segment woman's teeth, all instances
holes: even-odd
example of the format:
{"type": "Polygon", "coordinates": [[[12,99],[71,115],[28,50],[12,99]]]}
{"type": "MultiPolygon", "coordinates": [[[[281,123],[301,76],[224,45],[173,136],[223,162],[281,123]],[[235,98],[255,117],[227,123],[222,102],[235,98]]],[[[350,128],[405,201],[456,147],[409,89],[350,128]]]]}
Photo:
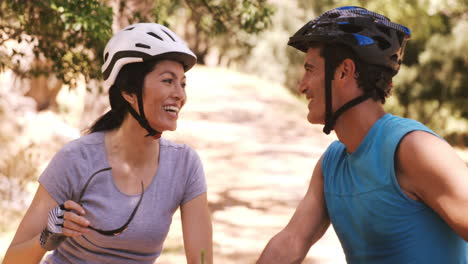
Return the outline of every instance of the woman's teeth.
{"type": "Polygon", "coordinates": [[[175,106],[163,106],[163,109],[168,112],[172,112],[177,113],[179,110],[179,108],[175,106]]]}

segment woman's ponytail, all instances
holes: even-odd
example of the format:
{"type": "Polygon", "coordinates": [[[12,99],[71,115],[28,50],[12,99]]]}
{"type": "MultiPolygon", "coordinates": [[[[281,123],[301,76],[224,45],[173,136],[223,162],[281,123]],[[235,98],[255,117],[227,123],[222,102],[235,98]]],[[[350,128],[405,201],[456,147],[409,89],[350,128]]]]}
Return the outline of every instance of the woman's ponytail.
{"type": "Polygon", "coordinates": [[[127,108],[127,103],[121,94],[120,89],[114,85],[109,89],[109,99],[111,107],[111,110],[110,110],[99,118],[97,120],[91,127],[88,131],[88,133],[110,130],[120,127],[128,111],[127,108]]]}
{"type": "Polygon", "coordinates": [[[122,93],[124,92],[130,94],[142,94],[145,76],[152,71],[153,71],[156,65],[160,61],[156,60],[143,62],[126,64],[120,71],[114,83],[109,90],[109,99],[111,110],[100,117],[91,127],[87,132],[90,133],[115,129],[120,127],[128,111],[128,107],[131,107],[127,101],[123,98],[122,93]]]}

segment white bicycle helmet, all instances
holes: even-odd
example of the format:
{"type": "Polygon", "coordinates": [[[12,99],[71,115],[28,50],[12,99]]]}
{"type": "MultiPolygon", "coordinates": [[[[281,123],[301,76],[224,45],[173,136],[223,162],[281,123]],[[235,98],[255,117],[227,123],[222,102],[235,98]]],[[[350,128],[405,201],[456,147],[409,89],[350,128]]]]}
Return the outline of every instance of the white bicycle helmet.
{"type": "Polygon", "coordinates": [[[182,63],[186,72],[195,64],[197,59],[195,54],[190,50],[182,39],[169,29],[162,25],[154,23],[138,23],[130,25],[114,35],[107,44],[104,51],[104,63],[101,69],[104,81],[104,86],[108,88],[113,85],[119,72],[124,65],[131,63],[140,62],[157,59],[169,59],[178,61],[182,63]]]}

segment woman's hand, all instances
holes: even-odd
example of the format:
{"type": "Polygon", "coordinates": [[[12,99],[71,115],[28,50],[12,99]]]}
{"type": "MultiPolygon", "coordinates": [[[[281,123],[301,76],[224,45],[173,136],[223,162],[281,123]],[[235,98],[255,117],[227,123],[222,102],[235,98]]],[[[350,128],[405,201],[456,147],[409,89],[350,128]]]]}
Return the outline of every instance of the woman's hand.
{"type": "Polygon", "coordinates": [[[57,203],[42,185],[39,185],[38,189],[34,198],[21,222],[13,239],[5,255],[3,262],[4,264],[17,263],[28,264],[39,263],[48,249],[52,248],[58,244],[62,240],[67,237],[78,236],[89,232],[88,221],[84,216],[85,212],[84,208],[77,203],[72,201],[66,201],[61,208],[57,207],[57,203]],[[55,222],[51,220],[53,227],[60,223],[60,232],[55,234],[45,231],[48,230],[50,212],[55,208],[61,211],[56,215],[62,215],[61,219],[57,217],[55,222]]]}
{"type": "MultiPolygon", "coordinates": [[[[63,205],[64,211],[63,216],[63,220],[62,224],[61,233],[66,236],[73,237],[79,236],[90,232],[92,230],[87,227],[91,224],[84,216],[86,212],[83,207],[79,204],[71,200],[67,200],[63,205]]],[[[49,230],[52,231],[54,230],[49,230]]]]}
{"type": "Polygon", "coordinates": [[[90,222],[82,216],[86,213],[83,208],[77,203],[69,200],[64,203],[52,209],[48,215],[47,227],[42,231],[39,239],[42,248],[48,251],[56,249],[67,237],[79,236],[90,231],[88,227],[90,222]]]}

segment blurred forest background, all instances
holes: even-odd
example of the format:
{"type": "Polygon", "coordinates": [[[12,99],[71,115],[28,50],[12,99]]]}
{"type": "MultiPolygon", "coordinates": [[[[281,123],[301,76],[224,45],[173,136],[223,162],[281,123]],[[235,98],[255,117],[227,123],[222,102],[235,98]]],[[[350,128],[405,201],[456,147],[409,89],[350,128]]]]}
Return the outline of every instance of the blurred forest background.
{"type": "Polygon", "coordinates": [[[79,136],[80,132],[105,110],[106,97],[100,82],[100,67],[103,61],[102,52],[112,33],[131,23],[152,21],[164,24],[182,36],[196,54],[200,64],[226,68],[250,74],[284,86],[292,92],[303,71],[303,54],[286,45],[288,38],[305,23],[325,10],[344,5],[358,5],[383,14],[412,29],[412,37],[406,49],[404,64],[395,79],[393,95],[386,105],[387,109],[395,114],[416,119],[426,124],[454,145],[465,149],[468,145],[468,5],[467,0],[354,0],[175,0],[43,0],[39,1],[1,0],[0,5],[0,200],[0,232],[8,230],[17,225],[18,218],[23,215],[31,194],[30,183],[36,180],[44,165],[65,141],[79,136]]]}

